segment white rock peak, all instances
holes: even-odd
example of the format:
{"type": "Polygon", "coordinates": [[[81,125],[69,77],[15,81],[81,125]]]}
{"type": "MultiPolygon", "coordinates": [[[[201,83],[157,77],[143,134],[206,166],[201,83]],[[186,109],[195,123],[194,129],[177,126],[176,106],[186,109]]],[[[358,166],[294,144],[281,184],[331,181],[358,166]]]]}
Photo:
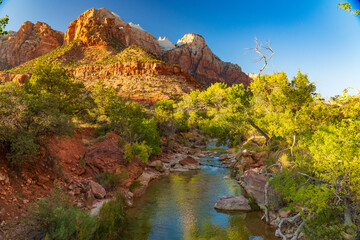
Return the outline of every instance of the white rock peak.
{"type": "Polygon", "coordinates": [[[189,45],[190,47],[197,48],[202,48],[206,46],[206,44],[204,38],[200,35],[192,33],[190,33],[185,35],[184,36],[184,37],[178,40],[177,45],[177,46],[181,46],[185,44],[189,45]]]}
{"type": "Polygon", "coordinates": [[[131,22],[129,22],[129,25],[134,28],[141,30],[145,30],[138,24],[135,24],[131,22]]]}
{"type": "Polygon", "coordinates": [[[174,44],[170,41],[169,41],[167,37],[159,37],[158,41],[161,51],[164,52],[174,49],[176,47],[175,44],[174,44]]]}

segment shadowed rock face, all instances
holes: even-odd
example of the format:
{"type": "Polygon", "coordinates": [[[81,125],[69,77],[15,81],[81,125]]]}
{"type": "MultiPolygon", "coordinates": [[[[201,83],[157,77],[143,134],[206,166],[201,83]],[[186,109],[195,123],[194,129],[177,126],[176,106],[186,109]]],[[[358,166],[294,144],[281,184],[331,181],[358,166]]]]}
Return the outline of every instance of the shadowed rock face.
{"type": "Polygon", "coordinates": [[[81,40],[86,46],[107,46],[113,44],[117,41],[119,41],[126,46],[133,45],[143,46],[149,51],[158,56],[161,56],[160,46],[159,45],[156,38],[136,25],[127,23],[117,15],[105,8],[97,9],[92,8],[86,11],[70,24],[65,34],[65,42],[68,43],[76,39],[81,40]]]}
{"type": "Polygon", "coordinates": [[[221,61],[216,55],[214,55],[206,43],[203,37],[197,34],[191,33],[186,35],[178,41],[177,48],[168,51],[163,54],[163,60],[181,66],[186,71],[193,75],[203,86],[208,86],[216,82],[222,82],[230,85],[243,83],[247,87],[252,79],[246,74],[242,70],[238,65],[221,61]]]}
{"type": "Polygon", "coordinates": [[[5,70],[3,69],[14,67],[21,64],[45,54],[59,47],[63,44],[63,33],[52,29],[47,23],[38,22],[34,24],[28,21],[23,23],[18,32],[10,32],[9,34],[4,36],[0,36],[0,70],[5,70]]]}

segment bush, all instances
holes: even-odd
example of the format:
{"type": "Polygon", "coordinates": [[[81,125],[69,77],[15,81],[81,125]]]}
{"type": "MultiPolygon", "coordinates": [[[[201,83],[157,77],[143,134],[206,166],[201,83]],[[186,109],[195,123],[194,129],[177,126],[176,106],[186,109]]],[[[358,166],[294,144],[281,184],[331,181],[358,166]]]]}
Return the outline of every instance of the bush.
{"type": "Polygon", "coordinates": [[[141,187],[143,185],[139,182],[141,181],[136,181],[130,185],[129,190],[131,192],[132,192],[137,189],[141,187]]]}
{"type": "Polygon", "coordinates": [[[110,240],[125,239],[129,239],[125,235],[126,230],[128,225],[128,218],[125,209],[126,204],[125,202],[125,198],[118,194],[114,199],[108,202],[105,202],[100,211],[97,217],[97,227],[96,231],[94,235],[94,239],[105,239],[110,240]]]}
{"type": "Polygon", "coordinates": [[[10,150],[7,154],[6,156],[9,161],[13,164],[18,165],[26,161],[31,161],[37,154],[39,147],[38,143],[37,145],[35,136],[28,132],[24,130],[19,130],[14,133],[14,135],[10,141],[10,150]]]}
{"type": "Polygon", "coordinates": [[[144,163],[148,163],[148,160],[151,155],[152,151],[152,148],[147,145],[145,141],[144,141],[140,144],[137,142],[132,145],[130,144],[126,144],[124,148],[124,159],[130,162],[134,159],[135,156],[139,157],[142,162],[144,163]]]}
{"type": "Polygon", "coordinates": [[[74,239],[79,240],[120,239],[125,239],[125,233],[128,221],[125,209],[126,205],[125,200],[122,196],[118,195],[112,200],[104,204],[97,216],[90,215],[89,213],[72,206],[70,199],[67,195],[62,193],[60,189],[57,186],[50,196],[39,200],[36,204],[32,206],[30,215],[27,222],[33,224],[42,231],[46,233],[47,239],[66,240],[74,239]]]}
{"type": "Polygon", "coordinates": [[[119,147],[124,147],[125,143],[125,140],[123,138],[119,137],[117,143],[119,147]]]}
{"type": "Polygon", "coordinates": [[[0,85],[0,145],[7,151],[7,158],[10,163],[19,165],[23,162],[34,158],[40,145],[43,145],[42,140],[49,135],[54,134],[68,134],[73,126],[71,118],[83,116],[86,108],[89,108],[91,102],[87,96],[84,85],[78,82],[73,82],[72,76],[64,69],[56,65],[56,63],[49,64],[37,63],[34,73],[29,81],[22,86],[14,82],[8,82],[0,85]]]}
{"type": "Polygon", "coordinates": [[[101,126],[97,129],[97,134],[104,134],[109,131],[116,131],[125,142],[132,143],[146,141],[148,146],[152,147],[152,154],[155,154],[161,151],[160,146],[161,140],[157,125],[155,121],[151,119],[146,110],[142,105],[131,101],[124,101],[121,97],[117,96],[114,88],[106,88],[99,82],[93,90],[93,97],[97,107],[91,114],[101,126]]]}
{"type": "Polygon", "coordinates": [[[96,226],[96,219],[85,212],[72,206],[69,197],[61,192],[60,188],[56,188],[49,197],[41,199],[33,206],[31,213],[30,218],[40,230],[46,232],[48,237],[51,239],[63,240],[74,239],[91,239],[95,232],[96,226]]]}
{"type": "Polygon", "coordinates": [[[97,177],[100,184],[104,186],[107,191],[115,189],[115,188],[118,184],[120,180],[120,176],[113,174],[115,173],[107,172],[103,172],[97,177]]]}

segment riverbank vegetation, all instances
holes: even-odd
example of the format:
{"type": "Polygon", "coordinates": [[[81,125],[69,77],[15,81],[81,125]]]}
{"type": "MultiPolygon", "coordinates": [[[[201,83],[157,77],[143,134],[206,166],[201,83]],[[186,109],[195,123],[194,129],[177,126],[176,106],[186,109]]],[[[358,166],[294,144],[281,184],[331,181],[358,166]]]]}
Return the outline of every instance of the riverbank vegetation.
{"type": "Polygon", "coordinates": [[[247,90],[241,85],[236,85],[229,87],[221,83],[216,83],[203,92],[195,91],[184,97],[182,101],[178,103],[174,114],[176,122],[180,122],[188,128],[199,128],[205,133],[224,141],[229,140],[232,145],[242,148],[245,140],[255,136],[263,136],[263,142],[253,141],[252,146],[253,150],[272,151],[277,158],[267,167],[272,176],[271,183],[276,189],[288,201],[288,208],[299,214],[303,222],[300,227],[310,239],[343,239],[354,235],[359,221],[359,190],[358,186],[360,179],[357,174],[360,170],[359,160],[360,120],[359,109],[360,97],[351,95],[345,90],[343,95],[334,97],[328,101],[323,100],[320,95],[315,93],[315,85],[310,82],[307,75],[300,72],[290,81],[285,73],[277,73],[256,78],[247,90]]]}
{"type": "Polygon", "coordinates": [[[128,222],[125,209],[126,205],[123,196],[117,195],[112,201],[105,202],[98,215],[91,215],[86,211],[73,206],[70,197],[63,194],[60,188],[55,188],[50,196],[39,200],[37,203],[32,206],[31,213],[27,219],[28,224],[32,224],[38,229],[46,234],[44,239],[54,239],[61,240],[76,239],[80,240],[105,239],[126,239],[126,229],[128,222]]]}
{"type": "MultiPolygon", "coordinates": [[[[266,167],[272,176],[270,182],[288,203],[288,207],[302,218],[301,230],[311,239],[336,239],[349,238],[354,235],[360,220],[358,212],[359,206],[358,198],[360,194],[358,173],[360,169],[359,159],[360,101],[359,96],[349,95],[345,90],[343,95],[334,97],[327,102],[315,92],[316,88],[309,80],[307,75],[300,72],[290,80],[283,72],[256,77],[247,90],[243,85],[228,86],[222,83],[214,84],[204,91],[196,90],[183,97],[181,101],[167,100],[157,102],[152,109],[148,109],[137,103],[119,98],[113,88],[106,88],[99,82],[93,89],[86,89],[82,83],[76,82],[68,72],[54,63],[50,64],[39,63],[32,77],[21,86],[17,83],[11,82],[0,84],[0,145],[7,153],[6,157],[11,166],[18,168],[25,162],[35,164],[40,147],[46,145],[46,137],[55,134],[71,134],[71,129],[87,124],[96,127],[96,134],[101,137],[110,131],[116,131],[121,137],[117,144],[124,149],[124,159],[130,162],[137,158],[146,164],[152,155],[161,152],[161,136],[166,140],[164,151],[170,146],[176,133],[196,128],[209,137],[217,137],[220,143],[226,143],[240,149],[247,147],[260,151],[270,151],[275,158],[266,167]]],[[[70,207],[61,200],[52,211],[46,199],[39,202],[34,221],[48,233],[50,238],[62,239],[52,229],[67,229],[67,238],[86,239],[76,237],[89,232],[85,230],[89,225],[98,224],[94,231],[112,225],[99,223],[86,213],[70,207]],[[41,216],[48,213],[55,218],[57,209],[62,209],[60,218],[70,220],[63,222],[41,216]],[[70,230],[67,224],[74,222],[70,230]]]]}

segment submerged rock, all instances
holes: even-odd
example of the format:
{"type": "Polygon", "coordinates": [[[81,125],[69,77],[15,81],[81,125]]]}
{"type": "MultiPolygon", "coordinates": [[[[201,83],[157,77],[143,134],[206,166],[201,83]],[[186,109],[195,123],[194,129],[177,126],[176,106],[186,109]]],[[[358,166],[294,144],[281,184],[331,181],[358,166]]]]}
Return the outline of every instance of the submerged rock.
{"type": "Polygon", "coordinates": [[[216,203],[214,207],[215,209],[229,211],[250,211],[252,210],[248,200],[243,196],[235,196],[227,195],[229,196],[224,196],[219,200],[216,203]]]}

